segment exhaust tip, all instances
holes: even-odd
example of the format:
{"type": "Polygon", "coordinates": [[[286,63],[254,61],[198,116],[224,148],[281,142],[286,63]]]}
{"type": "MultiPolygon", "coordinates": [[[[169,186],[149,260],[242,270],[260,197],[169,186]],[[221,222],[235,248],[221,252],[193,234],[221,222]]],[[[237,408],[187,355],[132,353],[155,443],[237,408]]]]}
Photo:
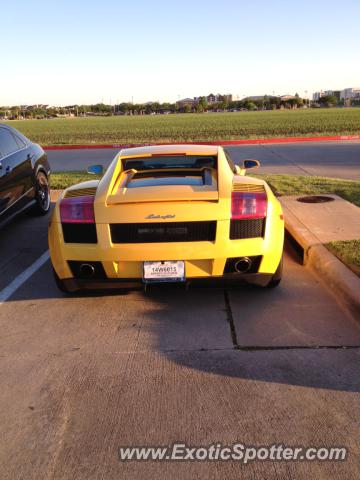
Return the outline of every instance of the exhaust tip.
{"type": "Polygon", "coordinates": [[[235,263],[234,267],[237,273],[245,273],[250,270],[252,263],[251,259],[248,257],[242,257],[235,263]]]}
{"type": "Polygon", "coordinates": [[[80,265],[80,270],[79,268],[80,274],[80,276],[83,278],[90,278],[94,275],[95,271],[94,266],[90,264],[86,263],[84,263],[80,265]]]}

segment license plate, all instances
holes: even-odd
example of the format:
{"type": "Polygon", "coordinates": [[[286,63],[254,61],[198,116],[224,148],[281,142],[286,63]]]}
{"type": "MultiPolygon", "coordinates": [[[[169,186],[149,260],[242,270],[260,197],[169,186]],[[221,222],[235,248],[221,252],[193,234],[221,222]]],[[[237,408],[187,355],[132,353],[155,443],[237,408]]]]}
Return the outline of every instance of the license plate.
{"type": "Polygon", "coordinates": [[[154,282],[181,282],[185,281],[185,261],[144,261],[143,279],[145,283],[154,282]]]}

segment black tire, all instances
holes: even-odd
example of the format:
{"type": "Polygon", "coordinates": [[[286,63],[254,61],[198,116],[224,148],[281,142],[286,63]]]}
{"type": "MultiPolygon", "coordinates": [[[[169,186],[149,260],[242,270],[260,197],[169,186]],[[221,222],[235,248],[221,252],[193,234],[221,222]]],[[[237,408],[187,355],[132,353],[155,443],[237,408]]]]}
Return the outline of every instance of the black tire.
{"type": "Polygon", "coordinates": [[[45,215],[49,212],[51,203],[50,194],[50,190],[48,180],[46,174],[41,171],[37,175],[35,185],[35,196],[36,204],[33,209],[33,213],[37,215],[45,215]]]}
{"type": "Polygon", "coordinates": [[[277,287],[280,283],[282,278],[283,268],[283,254],[281,258],[281,259],[276,271],[275,272],[270,281],[266,287],[267,288],[273,288],[277,287]]]}
{"type": "Polygon", "coordinates": [[[60,291],[67,294],[71,294],[74,293],[74,292],[68,289],[65,284],[58,276],[54,269],[53,268],[53,273],[55,282],[57,286],[60,291]]]}

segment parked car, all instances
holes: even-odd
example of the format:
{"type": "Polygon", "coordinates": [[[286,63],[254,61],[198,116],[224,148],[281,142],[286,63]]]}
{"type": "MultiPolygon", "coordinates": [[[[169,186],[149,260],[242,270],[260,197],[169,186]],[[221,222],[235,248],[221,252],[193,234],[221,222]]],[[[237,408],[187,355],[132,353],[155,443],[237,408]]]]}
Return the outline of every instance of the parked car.
{"type": "MultiPolygon", "coordinates": [[[[266,182],[258,178],[245,176],[246,169],[259,166],[258,160],[244,160],[242,167],[235,166],[222,147],[193,145],[168,145],[123,149],[115,158],[101,180],[84,182],[66,189],[58,200],[49,225],[49,248],[57,285],[62,291],[69,292],[80,289],[122,286],[131,287],[138,284],[156,282],[194,282],[198,280],[221,280],[244,281],[270,287],[276,287],[281,280],[284,233],[284,221],[281,206],[266,182]]],[[[100,173],[102,165],[88,168],[90,173],[100,173]]]]}
{"type": "Polygon", "coordinates": [[[32,209],[36,214],[43,215],[49,211],[50,205],[50,190],[49,186],[50,172],[50,167],[45,153],[39,145],[33,143],[18,131],[8,125],[0,124],[0,227],[25,210],[32,209]]]}

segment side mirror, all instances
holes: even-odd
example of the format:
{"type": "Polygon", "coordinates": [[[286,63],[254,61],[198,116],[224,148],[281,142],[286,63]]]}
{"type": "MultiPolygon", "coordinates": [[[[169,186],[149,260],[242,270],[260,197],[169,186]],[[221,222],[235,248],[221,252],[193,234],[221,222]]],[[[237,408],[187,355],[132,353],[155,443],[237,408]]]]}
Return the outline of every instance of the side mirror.
{"type": "Polygon", "coordinates": [[[260,163],[258,160],[252,159],[245,159],[243,162],[242,170],[243,169],[249,169],[256,168],[260,167],[260,163]]]}
{"type": "Polygon", "coordinates": [[[97,175],[102,175],[104,170],[104,169],[103,165],[92,165],[87,168],[87,173],[97,175]]]}

